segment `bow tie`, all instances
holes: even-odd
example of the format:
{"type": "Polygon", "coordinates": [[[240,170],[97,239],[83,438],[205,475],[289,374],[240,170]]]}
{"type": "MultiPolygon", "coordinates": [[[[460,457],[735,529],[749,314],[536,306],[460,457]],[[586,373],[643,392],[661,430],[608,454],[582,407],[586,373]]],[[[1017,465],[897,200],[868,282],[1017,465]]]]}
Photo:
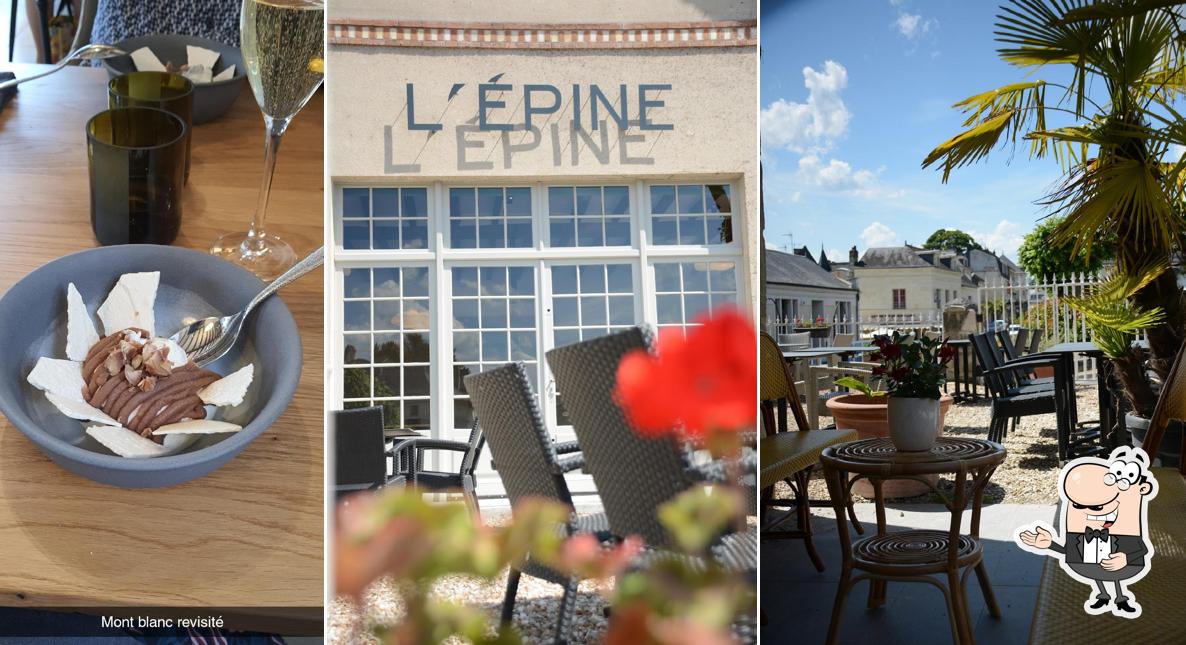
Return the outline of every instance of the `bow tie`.
{"type": "Polygon", "coordinates": [[[1091,540],[1098,539],[1107,540],[1109,537],[1109,528],[1099,529],[1085,528],[1084,535],[1085,540],[1091,540]]]}

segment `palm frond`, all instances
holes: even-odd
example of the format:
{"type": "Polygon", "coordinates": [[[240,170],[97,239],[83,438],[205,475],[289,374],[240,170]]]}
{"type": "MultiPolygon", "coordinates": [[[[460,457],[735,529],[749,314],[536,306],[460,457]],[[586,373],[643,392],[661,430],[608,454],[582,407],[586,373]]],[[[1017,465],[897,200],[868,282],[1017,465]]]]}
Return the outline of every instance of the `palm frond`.
{"type": "Polygon", "coordinates": [[[1092,289],[1088,295],[1064,299],[1070,307],[1082,313],[1096,343],[1106,355],[1113,358],[1123,356],[1130,348],[1136,333],[1163,323],[1166,319],[1164,310],[1160,308],[1146,309],[1133,304],[1130,300],[1134,295],[1170,268],[1166,258],[1151,259],[1141,267],[1129,267],[1127,271],[1119,271],[1092,289]]]}
{"type": "Polygon", "coordinates": [[[1019,133],[1028,128],[1044,130],[1046,126],[1045,82],[1041,80],[1008,85],[972,96],[956,103],[953,107],[963,110],[968,115],[963,124],[968,129],[936,147],[923,161],[922,167],[927,168],[943,159],[943,182],[947,181],[952,170],[981,160],[997,146],[1003,136],[1011,142],[1015,142],[1019,133]]]}

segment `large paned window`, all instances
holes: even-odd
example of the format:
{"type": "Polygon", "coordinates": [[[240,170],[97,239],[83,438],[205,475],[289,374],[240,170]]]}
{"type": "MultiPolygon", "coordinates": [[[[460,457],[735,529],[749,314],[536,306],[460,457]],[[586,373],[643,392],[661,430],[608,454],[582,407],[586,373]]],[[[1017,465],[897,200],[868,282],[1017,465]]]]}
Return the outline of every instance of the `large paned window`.
{"type": "MultiPolygon", "coordinates": [[[[733,206],[731,185],[725,182],[664,180],[588,180],[570,177],[559,181],[473,184],[436,182],[426,186],[340,186],[335,193],[333,338],[342,344],[332,354],[338,362],[330,378],[330,392],[342,408],[382,405],[387,428],[410,427],[431,436],[464,440],[475,417],[464,384],[464,376],[515,361],[523,362],[540,401],[546,422],[559,439],[571,438],[571,428],[543,354],[549,350],[640,324],[687,329],[707,310],[748,297],[740,280],[744,255],[733,226],[742,206],[733,206]]],[[[479,494],[499,494],[499,476],[484,465],[479,470],[479,494]]],[[[426,467],[452,469],[457,455],[442,452],[426,467]]],[[[793,315],[798,304],[787,300],[780,308],[781,315],[793,315]]]]}
{"type": "Polygon", "coordinates": [[[454,428],[469,428],[473,423],[472,407],[465,393],[463,380],[466,375],[497,367],[511,361],[521,361],[528,365],[528,375],[535,375],[538,358],[537,343],[535,269],[529,266],[457,266],[452,268],[452,309],[454,428]]]}
{"type": "Polygon", "coordinates": [[[654,185],[650,187],[650,200],[653,243],[657,245],[691,245],[726,244],[732,241],[732,218],[731,191],[729,186],[720,184],[706,185],[654,185]]]}
{"type": "Polygon", "coordinates": [[[424,429],[430,424],[430,353],[431,304],[429,298],[429,270],[425,267],[385,268],[376,267],[344,269],[342,398],[345,408],[383,405],[385,427],[424,429]]]}
{"type": "Polygon", "coordinates": [[[554,247],[627,246],[631,245],[630,195],[628,186],[553,186],[548,188],[548,217],[550,233],[550,245],[554,247]]]}
{"type": "Polygon", "coordinates": [[[659,327],[686,327],[694,325],[697,318],[711,309],[723,305],[737,302],[736,264],[731,261],[694,261],[690,262],[658,262],[654,264],[656,301],[659,327]]]}
{"type": "Polygon", "coordinates": [[[427,189],[420,187],[404,188],[344,188],[342,198],[342,246],[346,249],[426,249],[428,244],[428,218],[427,189]]]}
{"type": "Polygon", "coordinates": [[[531,191],[530,187],[477,187],[449,188],[449,214],[451,249],[479,249],[530,248],[533,241],[531,191]]]}

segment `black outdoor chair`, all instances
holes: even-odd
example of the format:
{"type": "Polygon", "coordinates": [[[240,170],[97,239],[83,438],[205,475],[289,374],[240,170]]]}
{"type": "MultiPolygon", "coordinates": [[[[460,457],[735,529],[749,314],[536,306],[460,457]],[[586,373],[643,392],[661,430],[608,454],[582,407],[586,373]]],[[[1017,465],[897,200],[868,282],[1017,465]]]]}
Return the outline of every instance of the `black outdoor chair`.
{"type": "Polygon", "coordinates": [[[1036,329],[1031,332],[1027,354],[1035,354],[1039,352],[1044,333],[1044,330],[1040,329],[1036,329]]]}
{"type": "Polygon", "coordinates": [[[475,473],[484,444],[484,436],[476,421],[466,442],[420,437],[408,439],[395,446],[393,452],[396,462],[405,470],[397,474],[410,486],[431,491],[459,491],[465,503],[476,516],[481,517],[477,498],[475,473]],[[450,451],[463,454],[458,471],[452,472],[423,470],[426,452],[432,450],[450,451]]]}
{"type": "MultiPolygon", "coordinates": [[[[593,476],[612,532],[619,536],[640,535],[651,549],[668,550],[675,545],[658,518],[658,508],[682,492],[704,481],[724,481],[724,474],[717,462],[698,467],[691,463],[686,448],[671,440],[643,437],[632,429],[623,412],[613,401],[617,367],[624,356],[633,349],[649,350],[649,337],[638,327],[551,350],[546,355],[586,462],[585,470],[593,476]]],[[[721,538],[713,549],[714,557],[725,567],[753,574],[756,570],[756,533],[744,532],[721,538]]],[[[752,453],[744,465],[751,483],[756,460],[752,453]]]]}
{"type": "Polygon", "coordinates": [[[380,488],[390,484],[402,483],[402,478],[398,473],[388,476],[387,461],[389,457],[394,460],[394,455],[384,436],[384,425],[382,407],[371,407],[334,412],[332,416],[335,453],[335,492],[339,495],[355,491],[380,488]]]}
{"type": "MultiPolygon", "coordinates": [[[[1018,360],[1021,356],[1014,341],[1010,338],[1007,331],[999,331],[995,333],[996,339],[995,344],[990,337],[989,341],[999,365],[1018,360]]],[[[1042,386],[1046,389],[1053,386],[1053,377],[1035,377],[1031,370],[1013,372],[1012,387],[1023,387],[1042,386]]]]}
{"type": "Polygon", "coordinates": [[[1018,330],[1013,342],[1013,347],[1014,351],[1012,355],[1015,358],[1024,355],[1028,353],[1028,341],[1030,330],[1023,327],[1018,330]]]}
{"type": "Polygon", "coordinates": [[[969,336],[981,368],[985,383],[992,399],[992,412],[987,439],[1003,443],[1010,420],[1017,420],[1022,417],[1053,413],[1056,417],[1059,461],[1102,451],[1098,443],[1100,435],[1098,428],[1076,427],[1072,420],[1070,406],[1075,405],[1074,385],[1069,374],[1065,373],[1063,362],[1058,357],[1039,355],[1012,362],[999,363],[993,347],[993,339],[987,334],[975,334],[969,336]],[[1024,374],[1036,367],[1051,366],[1055,373],[1050,388],[1040,386],[1018,387],[1014,385],[1020,372],[1024,374]]]}
{"type": "MultiPolygon", "coordinates": [[[[554,443],[547,429],[523,364],[514,363],[466,376],[464,384],[490,449],[494,464],[513,509],[528,498],[547,498],[573,507],[573,500],[564,475],[585,465],[577,442],[554,443]]],[[[555,639],[559,643],[567,642],[579,579],[530,560],[523,567],[509,572],[501,616],[503,623],[512,622],[516,594],[521,573],[563,586],[565,590],[561,599],[555,639]]],[[[592,533],[602,542],[612,539],[604,513],[574,515],[564,529],[566,534],[592,533]]]]}

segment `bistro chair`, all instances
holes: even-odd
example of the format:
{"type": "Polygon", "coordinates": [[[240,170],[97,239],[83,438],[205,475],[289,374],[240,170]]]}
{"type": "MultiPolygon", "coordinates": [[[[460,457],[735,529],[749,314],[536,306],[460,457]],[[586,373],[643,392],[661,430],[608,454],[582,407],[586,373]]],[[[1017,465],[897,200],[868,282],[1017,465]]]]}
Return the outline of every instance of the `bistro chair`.
{"type": "Polygon", "coordinates": [[[476,469],[485,442],[483,432],[476,421],[466,442],[420,437],[408,439],[394,447],[395,462],[406,470],[398,474],[410,485],[417,488],[436,492],[459,491],[467,507],[479,518],[480,512],[476,492],[476,469]],[[427,451],[441,451],[461,454],[459,469],[454,471],[423,470],[427,451]]]}
{"type": "MultiPolygon", "coordinates": [[[[572,509],[573,500],[564,475],[585,465],[576,442],[557,443],[553,441],[547,429],[523,364],[518,362],[466,376],[464,384],[489,446],[494,464],[513,509],[529,498],[544,498],[560,502],[572,509]]],[[[509,572],[501,616],[505,624],[511,623],[520,576],[524,573],[564,587],[556,628],[556,643],[567,642],[579,579],[528,559],[522,567],[509,572]]],[[[604,543],[612,538],[605,515],[601,513],[579,515],[574,512],[564,530],[566,535],[593,533],[604,543]]]]}
{"type": "MultiPolygon", "coordinates": [[[[766,425],[766,437],[781,433],[786,437],[779,445],[779,461],[787,460],[790,464],[786,469],[794,474],[782,480],[791,488],[793,499],[775,498],[773,486],[762,490],[760,512],[769,506],[794,507],[798,530],[788,531],[763,531],[763,536],[776,539],[803,539],[809,556],[817,570],[824,571],[824,566],[814,546],[810,506],[833,506],[829,500],[810,500],[808,493],[810,479],[819,462],[820,453],[828,446],[858,439],[855,429],[812,429],[780,350],[772,337],[764,333],[760,337],[760,381],[759,392],[764,419],[773,419],[773,401],[785,400],[793,413],[797,431],[790,431],[785,427],[780,429],[771,422],[766,425]]],[[[850,520],[858,533],[863,533],[863,527],[857,520],[851,497],[846,500],[850,520]]]]}
{"type": "MultiPolygon", "coordinates": [[[[649,438],[636,433],[613,398],[617,368],[623,357],[634,349],[648,350],[651,344],[642,329],[635,327],[623,331],[553,349],[546,356],[575,432],[585,460],[585,470],[592,475],[604,508],[610,531],[617,536],[639,535],[652,550],[669,550],[674,544],[658,517],[658,508],[687,489],[708,481],[724,481],[718,463],[698,467],[691,463],[684,447],[667,438],[649,438]]],[[[744,532],[716,542],[713,551],[714,558],[730,569],[756,575],[756,535],[744,532]]]]}
{"type": "Polygon", "coordinates": [[[375,406],[334,412],[332,416],[335,453],[335,493],[339,495],[355,491],[380,488],[392,484],[403,483],[403,479],[398,473],[388,475],[388,459],[394,460],[392,446],[385,439],[382,407],[375,406]]]}
{"type": "MultiPolygon", "coordinates": [[[[1114,619],[1085,621],[1081,607],[1084,597],[1084,586],[1061,570],[1059,560],[1045,557],[1028,642],[1037,645],[1051,645],[1069,642],[1183,642],[1186,638],[1186,628],[1177,612],[1152,610],[1147,608],[1180,606],[1182,595],[1182,580],[1186,578],[1186,524],[1183,520],[1183,511],[1186,507],[1186,461],[1180,460],[1178,468],[1153,466],[1150,470],[1157,482],[1157,496],[1148,504],[1146,530],[1156,556],[1153,565],[1135,588],[1138,599],[1147,609],[1139,620],[1114,619]]],[[[1169,421],[1186,419],[1186,344],[1178,352],[1159,395],[1148,431],[1141,446],[1152,460],[1158,456],[1169,421]]]]}
{"type": "Polygon", "coordinates": [[[1030,330],[1027,328],[1021,327],[1018,331],[1014,339],[1013,346],[1014,350],[1012,356],[1015,358],[1024,355],[1028,353],[1028,341],[1030,330]]]}
{"type": "MultiPolygon", "coordinates": [[[[989,341],[997,360],[998,364],[1004,364],[1012,361],[1016,361],[1021,357],[1014,342],[1009,336],[1008,331],[999,331],[995,334],[996,342],[989,341]]],[[[1053,377],[1034,377],[1032,370],[1014,373],[1013,387],[1048,386],[1053,386],[1053,377]]]]}
{"type": "Polygon", "coordinates": [[[1004,364],[998,363],[990,334],[974,334],[969,336],[981,368],[981,372],[992,400],[992,412],[988,435],[988,440],[1003,443],[1010,420],[1041,414],[1055,414],[1057,423],[1058,455],[1060,463],[1073,457],[1099,453],[1103,449],[1097,444],[1100,437],[1098,428],[1084,427],[1076,428],[1071,418],[1069,406],[1075,404],[1073,383],[1065,372],[1063,363],[1058,357],[1041,355],[1004,364]],[[1051,387],[1040,386],[1016,387],[1017,371],[1025,372],[1039,366],[1053,367],[1055,374],[1051,387]]]}
{"type": "Polygon", "coordinates": [[[1041,346],[1041,342],[1045,331],[1041,329],[1036,329],[1031,332],[1027,354],[1034,354],[1039,353],[1041,346]]]}

